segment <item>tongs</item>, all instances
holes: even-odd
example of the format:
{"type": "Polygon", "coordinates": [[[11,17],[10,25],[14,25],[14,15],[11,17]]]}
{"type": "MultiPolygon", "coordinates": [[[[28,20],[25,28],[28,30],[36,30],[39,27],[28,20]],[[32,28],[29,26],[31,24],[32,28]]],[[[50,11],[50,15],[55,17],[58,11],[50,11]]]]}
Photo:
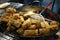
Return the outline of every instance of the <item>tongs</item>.
{"type": "Polygon", "coordinates": [[[52,4],[52,2],[49,2],[39,14],[33,14],[33,15],[31,15],[31,18],[36,19],[36,20],[40,20],[40,21],[48,20],[48,21],[52,21],[52,20],[43,17],[41,14],[52,4]],[[40,14],[40,15],[39,15],[40,14]]]}

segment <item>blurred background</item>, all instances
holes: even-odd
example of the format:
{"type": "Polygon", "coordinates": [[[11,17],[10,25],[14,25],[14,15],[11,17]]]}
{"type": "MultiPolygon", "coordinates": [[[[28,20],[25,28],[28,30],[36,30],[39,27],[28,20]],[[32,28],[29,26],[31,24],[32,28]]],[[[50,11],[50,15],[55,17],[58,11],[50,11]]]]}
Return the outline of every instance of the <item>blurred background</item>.
{"type": "Polygon", "coordinates": [[[17,2],[27,5],[35,5],[44,7],[48,2],[53,2],[53,4],[48,8],[57,14],[60,14],[60,0],[0,0],[0,3],[9,1],[10,2],[17,2]]]}

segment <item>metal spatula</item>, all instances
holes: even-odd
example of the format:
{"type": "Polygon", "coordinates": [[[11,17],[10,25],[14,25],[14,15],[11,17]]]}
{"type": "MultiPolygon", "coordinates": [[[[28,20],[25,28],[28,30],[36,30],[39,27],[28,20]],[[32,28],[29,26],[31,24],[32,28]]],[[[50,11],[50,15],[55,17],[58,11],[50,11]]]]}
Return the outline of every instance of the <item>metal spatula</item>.
{"type": "MultiPolygon", "coordinates": [[[[46,19],[46,20],[49,20],[49,19],[45,18],[41,15],[45,11],[45,9],[47,9],[52,4],[52,2],[50,2],[44,7],[44,9],[40,12],[40,15],[39,14],[33,14],[33,15],[31,15],[31,18],[36,19],[36,20],[44,21],[46,19]]],[[[51,21],[51,20],[50,21],[51,21]]]]}

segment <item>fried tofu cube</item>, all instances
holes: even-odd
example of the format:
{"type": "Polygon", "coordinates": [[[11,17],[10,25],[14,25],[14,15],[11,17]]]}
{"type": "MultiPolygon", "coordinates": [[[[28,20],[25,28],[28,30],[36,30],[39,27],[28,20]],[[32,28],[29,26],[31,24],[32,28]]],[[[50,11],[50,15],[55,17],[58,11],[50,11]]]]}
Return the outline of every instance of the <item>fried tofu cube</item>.
{"type": "Polygon", "coordinates": [[[31,21],[32,20],[28,19],[27,20],[23,22],[22,27],[24,29],[28,28],[29,26],[30,28],[31,22],[31,21]]]}
{"type": "Polygon", "coordinates": [[[20,34],[23,34],[24,32],[25,31],[21,28],[19,28],[16,32],[20,34]]]}
{"type": "Polygon", "coordinates": [[[56,25],[58,23],[56,21],[52,21],[51,20],[50,25],[56,25]]]}
{"type": "Polygon", "coordinates": [[[31,25],[29,28],[29,29],[34,30],[36,29],[36,25],[31,25]]]}
{"type": "Polygon", "coordinates": [[[38,30],[37,29],[35,30],[25,30],[23,36],[34,36],[38,35],[38,30]]]}

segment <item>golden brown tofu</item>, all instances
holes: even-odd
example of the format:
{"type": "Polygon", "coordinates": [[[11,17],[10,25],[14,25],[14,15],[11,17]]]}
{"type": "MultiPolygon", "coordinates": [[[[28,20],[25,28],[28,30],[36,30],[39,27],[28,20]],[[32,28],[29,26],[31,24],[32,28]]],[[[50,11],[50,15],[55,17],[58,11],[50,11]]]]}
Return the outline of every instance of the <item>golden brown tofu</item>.
{"type": "Polygon", "coordinates": [[[24,22],[24,20],[23,16],[20,16],[21,23],[22,22],[24,22]]]}
{"type": "Polygon", "coordinates": [[[16,11],[16,9],[10,7],[11,8],[9,8],[5,11],[8,13],[15,13],[16,11]]]}
{"type": "Polygon", "coordinates": [[[24,32],[25,31],[21,28],[19,28],[16,32],[20,33],[18,34],[23,34],[24,32]]]}
{"type": "Polygon", "coordinates": [[[29,29],[34,30],[36,29],[36,25],[31,25],[29,28],[29,29]]]}
{"type": "Polygon", "coordinates": [[[19,12],[19,15],[22,16],[24,15],[24,12],[19,12]]]}
{"type": "Polygon", "coordinates": [[[42,28],[46,28],[45,23],[43,22],[41,22],[41,26],[42,28]]]}
{"type": "Polygon", "coordinates": [[[46,28],[50,27],[49,23],[46,21],[44,21],[45,26],[46,28]]]}
{"type": "Polygon", "coordinates": [[[30,28],[31,22],[30,18],[28,19],[27,20],[23,22],[22,27],[24,29],[28,28],[29,26],[30,28]]]}
{"type": "Polygon", "coordinates": [[[13,25],[17,28],[19,28],[22,24],[20,20],[18,19],[19,20],[14,20],[13,25]]]}
{"type": "Polygon", "coordinates": [[[33,36],[38,35],[38,30],[37,29],[35,30],[25,30],[23,36],[33,36]]]}
{"type": "Polygon", "coordinates": [[[13,18],[16,19],[16,20],[20,18],[19,14],[17,13],[15,14],[13,14],[13,18]]]}
{"type": "Polygon", "coordinates": [[[50,29],[53,30],[58,30],[59,26],[58,28],[58,25],[50,25],[50,29]]]}
{"type": "Polygon", "coordinates": [[[4,17],[6,18],[1,18],[1,21],[9,22],[10,18],[7,16],[4,17]]]}
{"type": "Polygon", "coordinates": [[[52,21],[51,20],[50,25],[57,25],[57,22],[56,21],[52,21]]]}
{"type": "Polygon", "coordinates": [[[14,14],[13,17],[15,20],[20,19],[21,22],[25,21],[24,20],[23,16],[21,16],[18,14],[14,14]]]}
{"type": "Polygon", "coordinates": [[[48,35],[50,31],[50,29],[46,28],[41,28],[43,29],[39,29],[39,34],[42,35],[48,35]]]}
{"type": "Polygon", "coordinates": [[[31,19],[31,23],[32,25],[36,25],[37,28],[40,28],[41,24],[40,25],[40,21],[33,19],[31,19]]]}
{"type": "Polygon", "coordinates": [[[5,16],[9,16],[13,14],[11,13],[5,13],[1,16],[5,18],[5,16]]]}

